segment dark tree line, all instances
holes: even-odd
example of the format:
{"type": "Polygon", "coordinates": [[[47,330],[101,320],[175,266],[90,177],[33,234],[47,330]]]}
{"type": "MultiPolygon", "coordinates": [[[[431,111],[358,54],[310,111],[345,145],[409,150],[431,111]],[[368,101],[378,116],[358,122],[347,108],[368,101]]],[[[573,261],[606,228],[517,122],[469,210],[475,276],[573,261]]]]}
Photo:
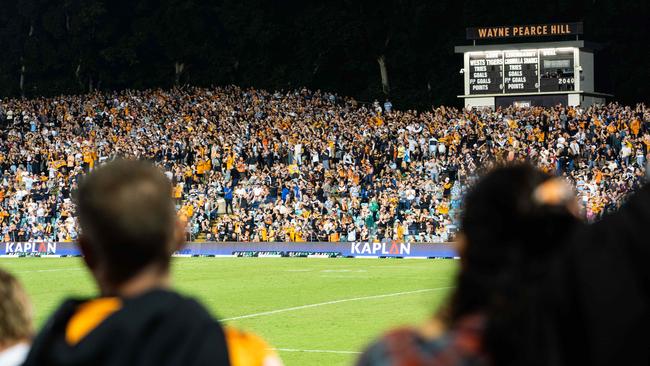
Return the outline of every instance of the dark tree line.
{"type": "Polygon", "coordinates": [[[20,0],[4,1],[0,19],[0,43],[4,52],[0,58],[0,96],[32,96],[82,93],[98,89],[169,87],[175,85],[214,85],[233,84],[271,89],[303,87],[333,91],[367,101],[389,97],[399,106],[422,107],[433,104],[458,104],[456,97],[462,90],[462,80],[458,73],[463,59],[452,50],[455,45],[466,44],[464,28],[468,26],[540,23],[559,21],[585,21],[585,39],[603,43],[606,47],[597,57],[598,89],[616,94],[618,100],[628,103],[647,100],[650,83],[650,6],[648,0],[557,0],[535,1],[477,0],[335,0],[331,1],[263,0],[20,0]]]}

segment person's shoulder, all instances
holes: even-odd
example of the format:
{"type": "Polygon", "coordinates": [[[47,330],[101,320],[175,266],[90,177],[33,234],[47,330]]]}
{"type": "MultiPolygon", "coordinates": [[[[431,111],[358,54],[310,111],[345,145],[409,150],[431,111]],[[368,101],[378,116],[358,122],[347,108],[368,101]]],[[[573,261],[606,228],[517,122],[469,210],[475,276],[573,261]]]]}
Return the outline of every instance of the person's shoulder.
{"type": "Polygon", "coordinates": [[[25,343],[19,343],[4,350],[0,352],[0,365],[7,366],[14,366],[22,365],[24,360],[25,360],[30,348],[29,344],[25,343]]]}
{"type": "Polygon", "coordinates": [[[255,365],[264,366],[281,366],[282,362],[275,350],[273,350],[265,340],[253,333],[247,332],[231,327],[224,328],[230,361],[232,366],[251,366],[255,365]]]}
{"type": "Polygon", "coordinates": [[[168,318],[177,319],[182,323],[189,325],[195,323],[212,323],[216,322],[205,307],[193,298],[184,296],[176,292],[162,289],[153,290],[134,298],[127,299],[123,299],[124,304],[122,313],[126,313],[137,318],[142,321],[145,317],[141,316],[141,309],[148,309],[148,313],[149,317],[163,316],[168,318]],[[182,317],[176,316],[182,314],[182,317]]]}
{"type": "Polygon", "coordinates": [[[409,360],[411,365],[425,365],[427,357],[422,350],[421,346],[424,341],[417,330],[413,328],[405,328],[391,330],[369,346],[363,353],[358,361],[357,365],[362,366],[399,365],[405,364],[405,360],[409,360]]]}
{"type": "Polygon", "coordinates": [[[458,365],[467,364],[484,365],[486,361],[480,350],[481,337],[483,326],[482,316],[469,316],[458,323],[458,327],[450,331],[445,331],[445,327],[440,321],[433,319],[421,327],[404,327],[391,330],[365,350],[358,361],[357,366],[390,366],[411,365],[415,366],[424,365],[458,365]]]}

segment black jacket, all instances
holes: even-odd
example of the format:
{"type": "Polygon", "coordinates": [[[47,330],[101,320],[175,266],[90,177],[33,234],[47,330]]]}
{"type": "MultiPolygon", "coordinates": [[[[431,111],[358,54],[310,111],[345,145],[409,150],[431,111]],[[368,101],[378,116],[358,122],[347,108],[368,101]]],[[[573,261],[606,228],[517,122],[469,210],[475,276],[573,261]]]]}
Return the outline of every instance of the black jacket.
{"type": "Polygon", "coordinates": [[[107,318],[76,345],[70,346],[65,339],[66,326],[78,305],[85,301],[67,299],[53,315],[37,337],[24,365],[29,366],[63,365],[76,366],[86,365],[101,366],[124,366],[131,365],[148,366],[181,365],[185,366],[200,365],[229,365],[226,340],[222,328],[199,303],[172,292],[161,290],[155,290],[131,299],[124,299],[122,308],[107,318]]]}
{"type": "Polygon", "coordinates": [[[570,250],[556,283],[561,290],[561,317],[558,322],[563,352],[566,356],[566,364],[613,365],[650,365],[650,185],[647,185],[630,198],[627,204],[616,213],[592,225],[587,225],[577,230],[570,241],[570,250]]]}

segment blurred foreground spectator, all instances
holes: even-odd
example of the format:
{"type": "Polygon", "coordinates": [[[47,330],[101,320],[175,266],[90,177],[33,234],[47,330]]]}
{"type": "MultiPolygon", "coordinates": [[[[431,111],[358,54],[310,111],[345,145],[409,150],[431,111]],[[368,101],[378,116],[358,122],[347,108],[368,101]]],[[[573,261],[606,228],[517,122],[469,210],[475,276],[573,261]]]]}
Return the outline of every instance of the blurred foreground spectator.
{"type": "Polygon", "coordinates": [[[76,201],[82,233],[78,240],[85,261],[97,284],[100,294],[98,298],[66,300],[52,316],[34,342],[25,366],[104,365],[136,365],[141,366],[180,365],[239,365],[274,366],[282,364],[265,342],[253,335],[242,336],[241,332],[226,331],[199,303],[170,290],[169,266],[171,253],[179,248],[184,241],[182,225],[177,218],[172,200],[172,186],[169,180],[159,169],[144,161],[118,160],[95,170],[81,181],[76,201]]]}
{"type": "Polygon", "coordinates": [[[32,315],[31,306],[24,290],[15,277],[0,269],[0,365],[5,366],[17,366],[22,364],[29,350],[31,339],[33,334],[32,323],[32,315]]]}
{"type": "Polygon", "coordinates": [[[578,204],[570,187],[563,181],[526,166],[500,168],[485,177],[467,194],[458,244],[461,258],[461,267],[449,303],[430,321],[421,327],[393,330],[367,349],[358,362],[362,366],[479,365],[650,365],[650,266],[650,243],[647,238],[647,228],[650,221],[650,186],[642,187],[619,212],[595,224],[584,225],[577,220],[578,204]]]}

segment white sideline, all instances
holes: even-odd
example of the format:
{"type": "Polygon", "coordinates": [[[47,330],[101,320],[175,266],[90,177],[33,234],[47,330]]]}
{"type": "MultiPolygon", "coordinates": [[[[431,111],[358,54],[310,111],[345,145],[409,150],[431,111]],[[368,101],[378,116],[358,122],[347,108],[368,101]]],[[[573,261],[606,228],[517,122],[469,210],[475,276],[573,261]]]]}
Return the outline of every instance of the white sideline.
{"type": "Polygon", "coordinates": [[[450,285],[445,287],[440,287],[393,293],[388,294],[376,295],[361,297],[344,299],[312,304],[304,305],[293,307],[245,315],[221,319],[221,321],[226,321],[242,319],[270,315],[304,309],[347,302],[366,300],[390,297],[433,291],[448,289],[452,288],[450,285]]]}
{"type": "Polygon", "coordinates": [[[59,268],[55,269],[51,269],[33,270],[27,270],[12,272],[15,273],[31,273],[50,272],[69,271],[81,271],[85,269],[86,268],[59,268]]]}
{"type": "Polygon", "coordinates": [[[297,352],[318,353],[325,353],[346,354],[361,354],[361,352],[355,351],[347,351],[325,350],[306,350],[298,349],[278,348],[272,348],[269,350],[284,352],[297,352]]]}

